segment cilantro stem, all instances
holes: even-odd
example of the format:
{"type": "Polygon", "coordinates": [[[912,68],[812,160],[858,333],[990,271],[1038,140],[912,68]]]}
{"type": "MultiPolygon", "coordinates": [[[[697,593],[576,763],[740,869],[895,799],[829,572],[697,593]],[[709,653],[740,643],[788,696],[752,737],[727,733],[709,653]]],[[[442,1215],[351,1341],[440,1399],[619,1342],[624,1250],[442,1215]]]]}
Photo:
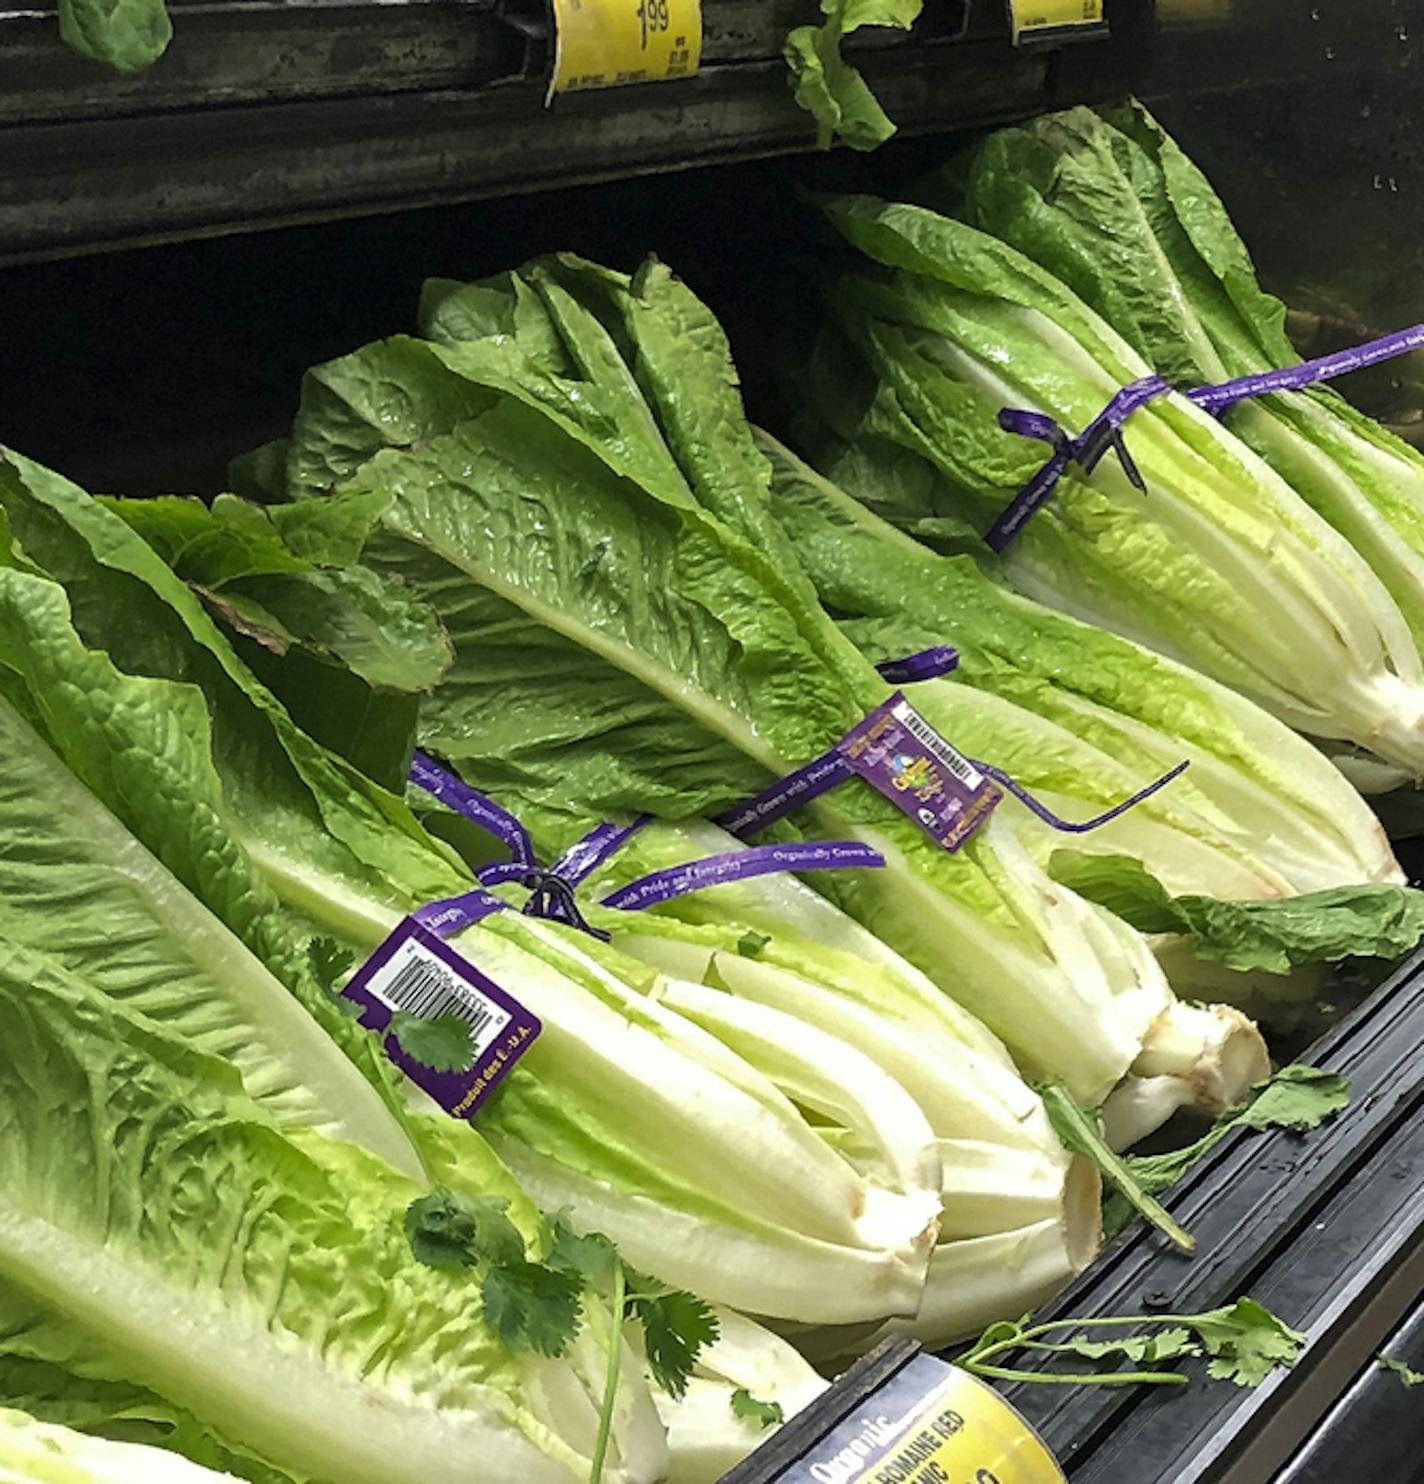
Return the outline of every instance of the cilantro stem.
{"type": "Polygon", "coordinates": [[[626,1302],[626,1281],[622,1261],[614,1261],[612,1315],[608,1348],[604,1389],[588,1484],[601,1484],[605,1460],[609,1443],[620,1375],[622,1335],[626,1302]]]}
{"type": "Polygon", "coordinates": [[[1067,1148],[1092,1160],[1106,1178],[1141,1216],[1161,1231],[1182,1251],[1195,1251],[1196,1241],[1136,1179],[1123,1159],[1110,1149],[1099,1132],[1094,1118],[1084,1111],[1061,1084],[1046,1084],[1039,1088],[1052,1123],[1061,1140],[1067,1148]]]}
{"type": "Polygon", "coordinates": [[[1179,1372],[1126,1372],[1110,1371],[1081,1374],[1026,1371],[984,1364],[974,1359],[961,1359],[958,1363],[962,1368],[976,1375],[1002,1380],[1071,1385],[1098,1385],[1121,1386],[1146,1384],[1186,1385],[1190,1378],[1179,1372]]]}
{"type": "Polygon", "coordinates": [[[971,1351],[957,1359],[957,1364],[974,1374],[997,1379],[1057,1384],[1133,1385],[1137,1384],[1174,1385],[1186,1384],[1189,1378],[1178,1372],[1130,1372],[1114,1371],[1085,1374],[1031,1372],[986,1364],[992,1356],[1019,1349],[1032,1349],[1053,1353],[1074,1353],[1072,1346],[1049,1343],[1038,1338],[1054,1330],[1151,1324],[1191,1323],[1191,1316],[1109,1316],[1045,1322],[1020,1329],[1012,1335],[971,1351]]]}

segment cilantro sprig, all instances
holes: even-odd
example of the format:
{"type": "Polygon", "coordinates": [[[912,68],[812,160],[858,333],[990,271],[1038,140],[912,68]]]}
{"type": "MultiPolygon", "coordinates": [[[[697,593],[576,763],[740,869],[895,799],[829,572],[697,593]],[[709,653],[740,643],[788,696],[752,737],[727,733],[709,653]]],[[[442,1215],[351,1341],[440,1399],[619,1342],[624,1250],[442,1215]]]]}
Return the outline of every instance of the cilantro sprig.
{"type": "Polygon", "coordinates": [[[719,1338],[719,1323],[709,1304],[689,1293],[671,1288],[623,1264],[613,1243],[601,1233],[577,1233],[564,1210],[548,1219],[546,1256],[539,1262],[529,1260],[523,1236],[508,1216],[508,1200],[441,1189],[413,1201],[405,1213],[404,1228],[414,1256],[428,1266],[448,1270],[482,1270],[480,1286],[484,1316],[506,1348],[554,1357],[564,1354],[581,1329],[586,1292],[611,1293],[605,1386],[593,1456],[591,1484],[601,1481],[619,1383],[624,1325],[630,1321],[640,1325],[648,1369],[657,1385],[676,1399],[683,1396],[702,1349],[719,1338]]]}
{"type": "Polygon", "coordinates": [[[1417,1371],[1402,1360],[1380,1353],[1376,1358],[1378,1364],[1398,1377],[1402,1385],[1408,1389],[1424,1386],[1424,1372],[1417,1371]]]}
{"type": "Polygon", "coordinates": [[[956,1363],[975,1374],[992,1379],[1056,1384],[1137,1385],[1187,1385],[1189,1377],[1180,1371],[1161,1368],[1166,1361],[1207,1356],[1210,1377],[1255,1387],[1278,1366],[1293,1364],[1307,1338],[1252,1299],[1241,1298],[1231,1305],[1197,1314],[1150,1316],[1112,1316],[1031,1323],[1032,1316],[991,1325],[971,1349],[959,1357],[956,1363]],[[1003,1365],[1001,1358],[1020,1349],[1044,1354],[1071,1355],[1101,1363],[1126,1362],[1128,1369],[1099,1369],[1089,1372],[1034,1371],[1003,1365]],[[1105,1339],[1093,1339],[1088,1334],[1141,1328],[1151,1326],[1147,1333],[1109,1333],[1105,1339]],[[1050,1339],[1066,1331],[1067,1338],[1050,1339]]]}
{"type": "MultiPolygon", "coordinates": [[[[1300,1133],[1313,1129],[1348,1105],[1350,1094],[1348,1079],[1338,1074],[1297,1063],[1281,1067],[1271,1078],[1252,1088],[1242,1102],[1225,1112],[1203,1136],[1183,1148],[1153,1155],[1123,1157],[1122,1164],[1138,1188],[1153,1196],[1169,1188],[1233,1129],[1244,1128],[1262,1132],[1277,1129],[1300,1133]]],[[[1103,1219],[1106,1236],[1113,1236],[1131,1221],[1134,1209],[1122,1195],[1115,1192],[1104,1204],[1103,1219]]]]}

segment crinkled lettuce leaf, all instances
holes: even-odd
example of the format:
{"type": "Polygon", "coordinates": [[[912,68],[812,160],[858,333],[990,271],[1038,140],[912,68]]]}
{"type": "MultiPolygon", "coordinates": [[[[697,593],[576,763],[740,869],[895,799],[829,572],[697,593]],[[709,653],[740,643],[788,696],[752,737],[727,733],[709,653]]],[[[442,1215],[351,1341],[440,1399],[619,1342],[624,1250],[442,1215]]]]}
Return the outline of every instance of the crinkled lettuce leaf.
{"type": "Polygon", "coordinates": [[[1302,965],[1320,962],[1333,963],[1352,957],[1399,958],[1424,939],[1424,893],[1406,888],[1378,885],[1345,886],[1272,901],[1224,901],[1203,895],[1171,896],[1135,858],[1056,850],[1050,863],[1054,877],[1081,894],[1105,906],[1143,932],[1189,935],[1195,954],[1238,970],[1285,974],[1302,965]]]}

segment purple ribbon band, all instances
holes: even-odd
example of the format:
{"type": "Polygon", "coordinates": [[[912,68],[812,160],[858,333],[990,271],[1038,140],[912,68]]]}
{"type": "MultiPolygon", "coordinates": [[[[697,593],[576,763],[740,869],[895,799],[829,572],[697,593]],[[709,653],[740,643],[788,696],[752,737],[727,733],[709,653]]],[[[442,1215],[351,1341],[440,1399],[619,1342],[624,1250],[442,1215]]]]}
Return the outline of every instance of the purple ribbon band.
{"type": "MultiPolygon", "coordinates": [[[[840,752],[833,749],[744,803],[718,817],[715,823],[742,839],[795,811],[800,806],[857,774],[840,752]]],[[[1103,826],[1165,787],[1189,767],[1189,760],[1184,760],[1159,778],[1105,812],[1084,822],[1064,821],[1003,770],[977,759],[968,759],[981,772],[1009,791],[1044,823],[1063,833],[1085,833],[1103,826]]]]}
{"type": "Polygon", "coordinates": [[[1181,774],[1189,765],[1189,760],[1184,760],[1148,785],[1103,813],[1085,821],[1073,822],[1064,820],[1050,810],[1002,770],[976,760],[976,766],[1010,792],[1043,822],[1058,831],[1068,833],[1086,833],[1103,826],[1159,791],[1181,774]]]}
{"type": "MultiPolygon", "coordinates": [[[[516,880],[532,889],[524,913],[567,924],[605,940],[610,935],[585,921],[576,898],[576,887],[652,819],[647,813],[622,826],[603,822],[573,844],[549,869],[536,865],[527,833],[512,814],[419,752],[409,774],[412,781],[476,823],[496,833],[510,846],[515,858],[482,867],[477,873],[482,886],[454,898],[431,903],[410,914],[421,926],[442,937],[450,937],[508,905],[484,888],[516,880]]],[[[650,906],[717,883],[753,877],[777,871],[884,866],[880,853],[857,842],[834,841],[762,846],[727,852],[649,874],[604,897],[603,904],[631,911],[650,906]]],[[[925,672],[924,679],[952,668],[956,652],[942,645],[904,661],[925,672]]]]}
{"type": "MultiPolygon", "coordinates": [[[[1121,430],[1130,413],[1172,389],[1162,377],[1150,376],[1121,389],[1077,438],[1070,436],[1052,416],[1023,409],[1004,407],[997,416],[1003,430],[1047,442],[1054,452],[1000,514],[983,539],[994,552],[1002,553],[1030,518],[1052,496],[1070,463],[1091,474],[1109,448],[1115,452],[1129,481],[1145,495],[1147,487],[1127,449],[1121,430]]],[[[1303,389],[1424,347],[1424,324],[1358,346],[1273,371],[1248,375],[1219,384],[1186,391],[1186,398],[1217,417],[1243,400],[1273,393],[1303,389]]]]}
{"type": "Polygon", "coordinates": [[[520,822],[510,813],[417,750],[413,756],[409,774],[410,780],[458,813],[487,830],[506,845],[514,861],[533,865],[534,855],[530,837],[520,822]]]}
{"type": "Polygon", "coordinates": [[[882,662],[876,667],[881,676],[892,685],[900,685],[938,678],[954,670],[958,663],[958,651],[950,646],[941,645],[932,647],[899,659],[882,662]]]}
{"type": "Polygon", "coordinates": [[[638,910],[695,891],[719,884],[779,872],[842,868],[877,868],[885,866],[884,856],[872,848],[855,841],[828,841],[756,846],[719,854],[649,874],[603,898],[603,905],[624,910],[638,910]]]}

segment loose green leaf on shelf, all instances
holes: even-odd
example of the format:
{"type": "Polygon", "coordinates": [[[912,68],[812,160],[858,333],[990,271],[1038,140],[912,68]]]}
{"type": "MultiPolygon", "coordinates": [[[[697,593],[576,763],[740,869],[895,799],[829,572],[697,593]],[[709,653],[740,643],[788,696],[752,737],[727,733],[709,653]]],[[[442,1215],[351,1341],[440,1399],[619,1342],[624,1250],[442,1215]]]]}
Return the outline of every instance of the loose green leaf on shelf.
{"type": "Polygon", "coordinates": [[[1090,1359],[1124,1359],[1137,1363],[1154,1363],[1169,1359],[1198,1355],[1202,1352],[1186,1328],[1176,1326],[1154,1333],[1093,1341],[1083,1337],[1074,1337],[1063,1343],[1066,1349],[1090,1359]]]}
{"type": "MultiPolygon", "coordinates": [[[[1183,1148],[1153,1155],[1123,1156],[1123,1163],[1139,1187],[1151,1196],[1166,1190],[1236,1126],[1263,1131],[1278,1128],[1296,1132],[1309,1131],[1347,1106],[1350,1098],[1349,1081],[1340,1074],[1293,1063],[1280,1069],[1272,1078],[1253,1089],[1246,1101],[1222,1115],[1205,1135],[1183,1148]]],[[[1132,1219],[1133,1210],[1124,1197],[1114,1192],[1105,1203],[1103,1217],[1105,1233],[1113,1236],[1132,1219]]]]}
{"type": "Polygon", "coordinates": [[[1248,1298],[1240,1298],[1232,1305],[1185,1320],[1201,1340],[1212,1360],[1207,1369],[1212,1378],[1229,1380],[1244,1386],[1258,1385],[1276,1366],[1293,1364],[1306,1340],[1305,1335],[1291,1328],[1260,1304],[1248,1298]]]}
{"type": "Polygon", "coordinates": [[[1406,1388],[1412,1389],[1424,1385],[1424,1372],[1417,1371],[1404,1362],[1396,1358],[1381,1354],[1376,1357],[1377,1363],[1383,1368],[1395,1374],[1406,1388]]]}
{"type": "Polygon", "coordinates": [[[824,150],[837,140],[857,150],[869,151],[894,135],[896,129],[858,69],[846,62],[841,53],[841,40],[866,24],[908,30],[921,12],[921,0],[822,0],[821,9],[827,19],[819,26],[800,26],[789,34],[783,51],[791,72],[795,100],[816,120],[818,145],[824,150]]]}
{"type": "Polygon", "coordinates": [[[1152,1367],[1168,1360],[1207,1356],[1209,1377],[1255,1387],[1278,1366],[1292,1366],[1307,1339],[1253,1299],[1241,1298],[1231,1305],[1197,1314],[1110,1316],[1031,1323],[1031,1318],[991,1325],[971,1348],[956,1358],[960,1367],[986,1377],[1056,1384],[1124,1385],[1139,1384],[1183,1385],[1189,1377],[1178,1371],[1141,1369],[1072,1373],[1028,1370],[1000,1365],[997,1359],[1018,1348],[1053,1355],[1076,1355],[1095,1360],[1123,1359],[1134,1367],[1152,1367]],[[1137,1330],[1152,1327],[1148,1333],[1110,1334],[1106,1340],[1090,1340],[1089,1333],[1130,1328],[1137,1330]],[[1050,1338],[1063,1330],[1071,1331],[1067,1339],[1050,1338]]]}
{"type": "Polygon", "coordinates": [[[1102,1136],[1098,1126],[1098,1111],[1082,1108],[1061,1084],[1046,1084],[1038,1088],[1051,1124],[1065,1148],[1092,1161],[1103,1175],[1116,1189],[1118,1196],[1170,1239],[1178,1248],[1189,1252],[1195,1249],[1195,1240],[1155,1199],[1152,1193],[1137,1177],[1129,1161],[1112,1150],[1102,1136]]]}
{"type": "Polygon", "coordinates": [[[59,0],[60,35],[67,44],[82,56],[104,64],[121,73],[129,74],[141,71],[153,64],[164,52],[172,36],[172,26],[163,0],[59,0]]]}

